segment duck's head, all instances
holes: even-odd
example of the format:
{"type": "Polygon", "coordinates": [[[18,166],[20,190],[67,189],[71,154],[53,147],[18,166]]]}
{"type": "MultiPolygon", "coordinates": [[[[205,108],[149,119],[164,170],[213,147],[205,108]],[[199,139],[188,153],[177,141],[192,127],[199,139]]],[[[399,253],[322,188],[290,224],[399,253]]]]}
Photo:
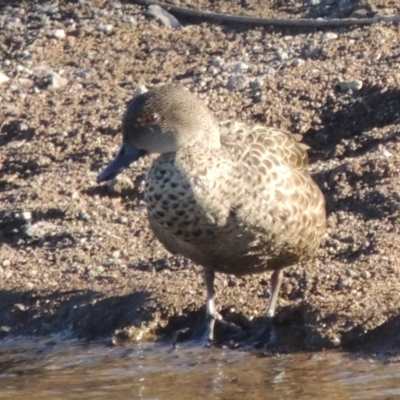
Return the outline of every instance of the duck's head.
{"type": "Polygon", "coordinates": [[[220,147],[220,141],[218,124],[210,110],[194,95],[182,87],[173,85],[165,85],[148,91],[135,97],[131,100],[123,117],[122,125],[123,143],[116,157],[98,176],[97,181],[101,182],[111,179],[117,175],[125,168],[144,155],[152,153],[168,153],[192,146],[216,148],[220,147]]]}

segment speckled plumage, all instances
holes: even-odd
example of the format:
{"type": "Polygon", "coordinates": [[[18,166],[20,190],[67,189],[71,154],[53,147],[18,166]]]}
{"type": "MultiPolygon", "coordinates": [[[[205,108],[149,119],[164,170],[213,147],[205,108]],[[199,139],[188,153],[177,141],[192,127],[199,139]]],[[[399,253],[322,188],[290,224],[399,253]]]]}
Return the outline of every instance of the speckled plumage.
{"type": "Polygon", "coordinates": [[[123,120],[123,131],[124,141],[143,151],[161,153],[152,165],[146,177],[145,196],[150,224],[156,236],[170,252],[182,254],[207,269],[206,280],[208,292],[208,314],[212,319],[219,318],[213,303],[213,271],[239,275],[257,273],[269,270],[277,271],[273,280],[273,292],[268,317],[273,316],[281,279],[281,268],[309,259],[315,255],[325,231],[326,222],[324,197],[308,173],[307,146],[300,143],[295,135],[260,126],[250,126],[236,122],[217,123],[208,108],[196,97],[178,86],[163,86],[134,98],[128,107],[123,120]]]}

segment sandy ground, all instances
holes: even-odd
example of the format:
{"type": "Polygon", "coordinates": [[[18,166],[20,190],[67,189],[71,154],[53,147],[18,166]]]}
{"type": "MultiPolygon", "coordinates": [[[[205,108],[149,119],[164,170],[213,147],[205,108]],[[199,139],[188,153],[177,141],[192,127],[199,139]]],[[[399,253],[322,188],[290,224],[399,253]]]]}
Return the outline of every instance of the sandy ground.
{"type": "MultiPolygon", "coordinates": [[[[111,186],[97,186],[95,177],[117,151],[121,117],[126,104],[140,84],[150,87],[167,82],[178,83],[199,94],[220,119],[233,118],[250,123],[259,123],[301,134],[311,149],[311,169],[327,200],[328,233],[315,261],[286,269],[275,321],[279,336],[276,348],[282,352],[303,349],[341,348],[396,352],[400,349],[399,285],[400,269],[400,66],[400,25],[382,23],[361,27],[326,29],[268,28],[183,22],[180,29],[170,28],[145,15],[146,6],[101,0],[53,3],[0,0],[0,82],[0,104],[0,335],[44,335],[61,331],[89,339],[112,338],[114,342],[170,338],[177,329],[199,326],[204,316],[205,292],[201,268],[182,258],[168,254],[155,239],[148,226],[141,183],[151,158],[136,164],[111,186]]],[[[398,1],[263,1],[169,1],[183,7],[253,16],[296,18],[367,16],[400,14],[398,1]]],[[[219,309],[256,324],[267,308],[269,292],[269,273],[241,278],[219,275],[216,282],[219,309]]]]}

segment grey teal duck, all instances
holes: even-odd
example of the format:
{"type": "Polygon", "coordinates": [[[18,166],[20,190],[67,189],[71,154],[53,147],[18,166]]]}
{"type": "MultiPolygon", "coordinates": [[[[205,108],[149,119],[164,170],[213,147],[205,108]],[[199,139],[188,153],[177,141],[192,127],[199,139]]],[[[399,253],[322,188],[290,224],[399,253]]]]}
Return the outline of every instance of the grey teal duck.
{"type": "Polygon", "coordinates": [[[218,272],[239,275],[271,271],[271,295],[265,319],[270,322],[274,315],[284,267],[308,260],[315,255],[326,229],[326,214],[323,194],[307,172],[308,165],[307,146],[300,144],[296,135],[257,125],[250,126],[237,122],[218,123],[211,112],[201,100],[180,86],[165,85],[134,97],[127,107],[122,123],[123,143],[117,156],[98,176],[99,182],[111,179],[131,163],[150,152],[160,154],[148,171],[145,184],[145,197],[150,225],[156,236],[168,251],[185,256],[204,267],[207,296],[208,340],[213,340],[215,319],[222,319],[214,304],[214,273],[218,272]]]}

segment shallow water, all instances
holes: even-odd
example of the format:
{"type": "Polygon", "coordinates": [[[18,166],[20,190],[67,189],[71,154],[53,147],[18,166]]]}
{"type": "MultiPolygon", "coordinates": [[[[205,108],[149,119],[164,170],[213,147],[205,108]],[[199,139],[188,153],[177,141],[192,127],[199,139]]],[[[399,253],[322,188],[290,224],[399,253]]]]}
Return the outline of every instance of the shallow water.
{"type": "Polygon", "coordinates": [[[309,399],[318,398],[333,399],[400,398],[400,364],[350,357],[345,354],[336,352],[306,353],[275,356],[266,356],[231,350],[195,348],[180,348],[173,350],[166,346],[154,345],[110,348],[102,344],[86,344],[75,341],[14,339],[0,341],[0,399],[94,399],[98,400],[143,399],[153,400],[160,399],[279,399],[284,398],[309,399]]]}

